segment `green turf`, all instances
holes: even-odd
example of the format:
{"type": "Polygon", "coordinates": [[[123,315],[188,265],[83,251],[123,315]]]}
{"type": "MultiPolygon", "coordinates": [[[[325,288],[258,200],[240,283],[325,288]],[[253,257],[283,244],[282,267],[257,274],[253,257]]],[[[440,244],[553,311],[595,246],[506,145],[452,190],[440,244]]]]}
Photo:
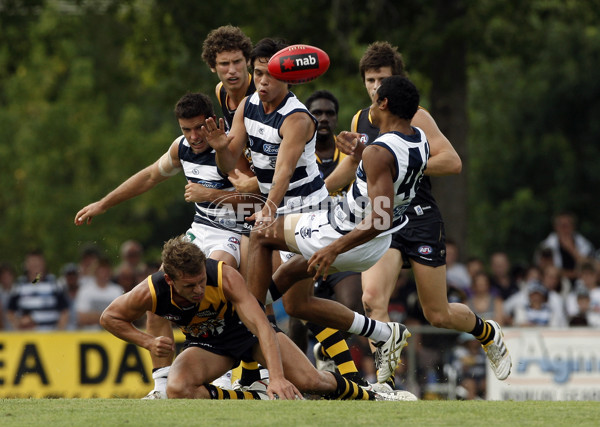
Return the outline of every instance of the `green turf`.
{"type": "Polygon", "coordinates": [[[154,426],[209,426],[213,427],[242,426],[349,426],[361,425],[379,426],[526,426],[530,425],[549,426],[596,426],[600,424],[600,402],[539,402],[435,401],[397,402],[279,401],[223,401],[179,400],[147,401],[128,399],[0,399],[0,426],[154,426]]]}

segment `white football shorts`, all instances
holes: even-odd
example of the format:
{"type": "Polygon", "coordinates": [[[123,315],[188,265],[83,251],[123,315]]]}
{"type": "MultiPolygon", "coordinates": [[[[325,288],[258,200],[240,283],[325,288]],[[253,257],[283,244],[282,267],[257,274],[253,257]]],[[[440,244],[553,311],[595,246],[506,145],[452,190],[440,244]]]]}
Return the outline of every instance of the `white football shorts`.
{"type": "Polygon", "coordinates": [[[191,228],[187,230],[186,234],[191,240],[191,241],[201,249],[207,258],[215,251],[224,251],[232,255],[235,259],[239,269],[240,261],[240,256],[241,234],[232,231],[194,222],[192,223],[191,228]]]}
{"type": "MultiPolygon", "coordinates": [[[[308,260],[316,251],[321,249],[343,236],[330,225],[328,219],[328,210],[320,211],[302,214],[295,227],[295,240],[297,246],[304,258],[308,260]]],[[[371,240],[337,256],[332,266],[339,272],[346,271],[352,271],[361,272],[367,270],[372,266],[382,257],[389,247],[391,242],[391,234],[380,235],[371,240]]]]}

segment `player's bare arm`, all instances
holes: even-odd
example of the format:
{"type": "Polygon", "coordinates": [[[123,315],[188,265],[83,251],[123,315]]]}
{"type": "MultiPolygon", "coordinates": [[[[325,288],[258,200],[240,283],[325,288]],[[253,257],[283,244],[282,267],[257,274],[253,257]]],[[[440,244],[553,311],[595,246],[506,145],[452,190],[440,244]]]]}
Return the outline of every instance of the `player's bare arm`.
{"type": "Polygon", "coordinates": [[[325,180],[326,187],[329,193],[332,193],[344,188],[354,180],[356,169],[359,163],[354,158],[347,156],[340,162],[325,180]]]}
{"type": "Polygon", "coordinates": [[[314,253],[308,261],[308,272],[315,271],[314,279],[317,280],[321,276],[326,278],[330,267],[338,255],[372,239],[385,230],[391,227],[394,191],[393,182],[393,177],[395,173],[395,167],[393,155],[385,148],[378,146],[368,146],[363,153],[363,168],[367,177],[368,192],[371,205],[374,209],[354,230],[338,239],[333,243],[314,253]]]}
{"type": "Polygon", "coordinates": [[[155,337],[136,328],[132,323],[142,317],[146,312],[152,310],[152,299],[148,283],[148,279],[146,279],[129,292],[122,295],[115,299],[104,311],[100,318],[100,325],[109,332],[121,339],[147,349],[154,355],[160,357],[164,357],[168,356],[175,350],[174,345],[174,340],[170,337],[155,337]]]}
{"type": "Polygon", "coordinates": [[[462,163],[458,154],[450,142],[440,130],[430,113],[420,107],[411,121],[411,125],[418,127],[423,130],[428,140],[430,147],[430,155],[425,174],[431,176],[442,176],[446,175],[459,174],[462,169],[462,163]]]}
{"type": "Polygon", "coordinates": [[[74,221],[75,225],[90,224],[94,217],[104,213],[109,209],[121,203],[144,193],[151,189],[161,182],[178,173],[181,169],[181,164],[178,155],[178,143],[179,137],[171,145],[168,151],[161,156],[157,161],[138,172],[129,178],[100,200],[90,204],[80,210],[76,215],[74,221]]]}
{"type": "Polygon", "coordinates": [[[207,118],[205,124],[201,130],[202,136],[216,152],[216,159],[217,165],[222,172],[227,173],[235,169],[247,141],[247,135],[243,119],[245,102],[243,101],[238,108],[234,116],[232,126],[228,135],[225,131],[225,121],[221,117],[218,122],[213,118],[207,118]]]}
{"type": "Polygon", "coordinates": [[[252,333],[257,336],[269,373],[270,378],[267,393],[272,399],[275,392],[281,399],[294,399],[301,394],[294,385],[285,379],[279,346],[275,332],[257,301],[248,289],[243,278],[238,271],[227,265],[223,265],[223,294],[234,306],[241,320],[252,333]]]}

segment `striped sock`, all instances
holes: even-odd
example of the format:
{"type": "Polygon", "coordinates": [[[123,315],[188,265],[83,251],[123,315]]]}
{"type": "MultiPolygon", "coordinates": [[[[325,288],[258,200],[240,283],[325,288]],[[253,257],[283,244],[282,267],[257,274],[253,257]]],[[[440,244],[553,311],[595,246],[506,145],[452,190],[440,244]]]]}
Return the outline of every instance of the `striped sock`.
{"type": "Polygon", "coordinates": [[[375,400],[375,393],[371,391],[365,390],[356,383],[348,380],[339,374],[335,373],[332,373],[336,380],[337,386],[335,391],[323,397],[326,399],[335,400],[375,400]]]}
{"type": "Polygon", "coordinates": [[[345,377],[350,374],[359,372],[358,371],[346,341],[340,331],[333,329],[320,326],[310,322],[306,324],[316,338],[322,345],[322,349],[326,355],[333,359],[340,374],[345,377]]]}
{"type": "Polygon", "coordinates": [[[371,319],[365,316],[355,312],[354,315],[354,321],[348,331],[349,332],[357,335],[364,336],[374,341],[376,344],[385,342],[391,335],[391,328],[386,323],[371,319]]]}
{"type": "Polygon", "coordinates": [[[210,399],[217,400],[262,400],[257,391],[248,391],[244,392],[235,390],[226,390],[211,384],[204,384],[208,391],[210,395],[210,399]]]}
{"type": "Polygon", "coordinates": [[[484,320],[477,315],[475,315],[476,321],[475,327],[470,332],[482,345],[486,345],[493,340],[495,335],[495,331],[493,327],[484,320]]]}

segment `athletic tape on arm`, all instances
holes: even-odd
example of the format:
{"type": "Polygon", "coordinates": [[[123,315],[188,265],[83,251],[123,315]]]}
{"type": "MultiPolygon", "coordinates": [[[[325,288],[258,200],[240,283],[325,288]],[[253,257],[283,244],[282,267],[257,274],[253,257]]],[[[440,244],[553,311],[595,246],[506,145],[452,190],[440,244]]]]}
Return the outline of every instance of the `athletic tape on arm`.
{"type": "Polygon", "coordinates": [[[168,151],[159,159],[158,164],[159,171],[162,176],[169,177],[174,175],[178,173],[183,168],[174,166],[173,160],[171,156],[169,151],[168,151]]]}

